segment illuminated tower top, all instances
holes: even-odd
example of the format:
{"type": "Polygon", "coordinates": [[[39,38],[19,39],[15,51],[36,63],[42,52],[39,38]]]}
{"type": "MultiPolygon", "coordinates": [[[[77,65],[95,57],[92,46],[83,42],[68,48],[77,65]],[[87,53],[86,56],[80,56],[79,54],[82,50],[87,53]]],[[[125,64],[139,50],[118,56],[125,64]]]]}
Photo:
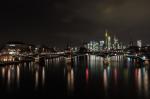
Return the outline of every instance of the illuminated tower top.
{"type": "Polygon", "coordinates": [[[108,32],[109,31],[105,30],[105,37],[108,37],[108,32]]]}
{"type": "Polygon", "coordinates": [[[110,44],[109,45],[110,39],[110,37],[108,33],[108,30],[106,28],[105,33],[105,48],[108,49],[108,48],[110,44]]]}

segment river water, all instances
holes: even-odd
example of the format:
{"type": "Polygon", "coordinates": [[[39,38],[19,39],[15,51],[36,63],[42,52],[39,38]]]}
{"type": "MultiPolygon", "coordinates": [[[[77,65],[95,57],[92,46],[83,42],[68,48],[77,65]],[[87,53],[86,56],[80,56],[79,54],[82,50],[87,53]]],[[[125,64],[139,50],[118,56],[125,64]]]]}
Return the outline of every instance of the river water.
{"type": "Polygon", "coordinates": [[[14,96],[18,97],[27,96],[39,97],[40,96],[45,97],[43,96],[54,97],[66,97],[64,98],[73,97],[77,98],[80,97],[87,97],[110,98],[138,98],[136,99],[150,98],[150,72],[148,66],[144,66],[140,63],[136,61],[126,57],[122,56],[115,56],[110,58],[110,64],[105,65],[103,61],[104,59],[101,57],[93,55],[87,55],[83,56],[78,56],[74,57],[72,63],[67,63],[63,57],[53,59],[49,60],[45,60],[45,65],[34,63],[32,62],[28,63],[24,63],[16,65],[12,65],[0,67],[0,88],[1,96],[14,96]]]}

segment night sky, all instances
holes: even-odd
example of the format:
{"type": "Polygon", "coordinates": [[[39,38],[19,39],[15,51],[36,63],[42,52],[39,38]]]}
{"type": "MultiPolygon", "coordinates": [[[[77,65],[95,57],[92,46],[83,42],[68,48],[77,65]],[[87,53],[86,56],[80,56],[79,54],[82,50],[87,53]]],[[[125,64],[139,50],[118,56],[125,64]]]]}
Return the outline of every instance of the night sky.
{"type": "Polygon", "coordinates": [[[104,32],[106,28],[112,35],[117,35],[121,41],[128,43],[128,41],[141,39],[146,41],[146,43],[150,43],[150,8],[149,3],[150,5],[150,0],[5,0],[1,0],[0,3],[0,43],[4,43],[8,41],[15,41],[32,42],[35,44],[46,44],[52,46],[56,46],[60,47],[65,46],[68,42],[74,45],[78,45],[82,43],[82,41],[97,40],[104,39],[104,32]]]}

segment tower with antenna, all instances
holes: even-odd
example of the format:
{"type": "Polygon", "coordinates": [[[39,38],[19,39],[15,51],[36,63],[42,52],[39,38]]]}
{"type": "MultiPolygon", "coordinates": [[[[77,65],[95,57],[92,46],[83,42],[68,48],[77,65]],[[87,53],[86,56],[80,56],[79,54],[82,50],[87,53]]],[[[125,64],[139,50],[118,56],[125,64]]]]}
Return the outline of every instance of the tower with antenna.
{"type": "Polygon", "coordinates": [[[107,28],[105,31],[105,48],[107,49],[111,49],[111,37],[108,32],[107,28]]]}
{"type": "Polygon", "coordinates": [[[105,33],[105,47],[107,50],[108,46],[108,32],[106,28],[105,33]]]}

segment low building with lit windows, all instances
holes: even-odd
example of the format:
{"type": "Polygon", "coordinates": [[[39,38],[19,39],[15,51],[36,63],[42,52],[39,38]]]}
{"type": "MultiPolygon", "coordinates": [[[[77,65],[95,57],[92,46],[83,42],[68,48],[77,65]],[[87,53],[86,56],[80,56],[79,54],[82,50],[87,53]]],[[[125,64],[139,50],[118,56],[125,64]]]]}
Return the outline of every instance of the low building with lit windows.
{"type": "Polygon", "coordinates": [[[7,43],[1,48],[0,53],[0,61],[9,61],[22,60],[22,56],[23,57],[30,55],[32,54],[30,53],[34,53],[34,47],[31,45],[19,42],[9,42],[7,43]]]}

